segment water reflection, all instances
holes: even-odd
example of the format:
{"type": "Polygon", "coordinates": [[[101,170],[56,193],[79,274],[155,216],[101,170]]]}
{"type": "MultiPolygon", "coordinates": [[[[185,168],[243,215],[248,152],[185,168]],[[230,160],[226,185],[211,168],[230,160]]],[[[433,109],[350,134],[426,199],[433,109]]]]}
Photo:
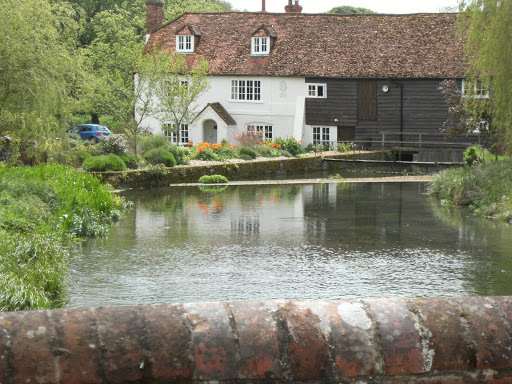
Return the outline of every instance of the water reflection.
{"type": "Polygon", "coordinates": [[[414,296],[512,294],[512,230],[509,226],[492,224],[484,220],[469,219],[459,211],[451,212],[440,207],[426,195],[425,185],[421,183],[356,183],[346,184],[329,183],[303,185],[231,186],[227,189],[200,191],[196,186],[132,192],[126,196],[135,202],[135,209],[113,229],[109,237],[84,244],[80,250],[83,256],[74,262],[71,284],[71,306],[91,306],[220,300],[271,299],[283,298],[326,299],[395,296],[414,296]]]}

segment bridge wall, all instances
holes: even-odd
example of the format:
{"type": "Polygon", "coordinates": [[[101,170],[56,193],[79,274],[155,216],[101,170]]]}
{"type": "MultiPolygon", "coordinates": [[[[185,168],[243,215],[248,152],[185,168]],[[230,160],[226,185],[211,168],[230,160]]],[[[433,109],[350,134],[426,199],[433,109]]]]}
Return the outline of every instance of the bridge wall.
{"type": "Polygon", "coordinates": [[[512,297],[473,297],[469,298],[377,299],[350,301],[305,301],[221,302],[129,307],[68,309],[63,310],[3,313],[0,317],[0,383],[9,383],[293,383],[512,383],[512,297]]]}

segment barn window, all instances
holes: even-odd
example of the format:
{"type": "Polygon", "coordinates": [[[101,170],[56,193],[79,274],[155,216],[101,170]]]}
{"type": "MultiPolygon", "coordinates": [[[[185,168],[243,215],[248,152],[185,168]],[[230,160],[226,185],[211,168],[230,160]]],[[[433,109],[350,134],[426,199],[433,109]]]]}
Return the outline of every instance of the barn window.
{"type": "Polygon", "coordinates": [[[377,80],[358,80],[358,121],[366,121],[377,120],[377,80]]]}

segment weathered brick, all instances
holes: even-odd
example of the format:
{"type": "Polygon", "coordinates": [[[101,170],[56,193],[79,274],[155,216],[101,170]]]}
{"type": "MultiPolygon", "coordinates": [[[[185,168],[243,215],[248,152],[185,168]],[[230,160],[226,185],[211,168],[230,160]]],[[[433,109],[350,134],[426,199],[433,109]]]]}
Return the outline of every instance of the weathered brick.
{"type": "Polygon", "coordinates": [[[278,380],[282,379],[282,369],[280,357],[278,333],[277,325],[268,307],[262,302],[234,302],[229,304],[235,320],[240,352],[240,379],[257,379],[278,380]]]}
{"type": "Polygon", "coordinates": [[[445,298],[430,298],[426,299],[417,299],[413,301],[413,306],[417,308],[422,318],[429,333],[429,349],[433,350],[431,370],[463,370],[472,369],[472,357],[469,347],[469,342],[465,337],[465,329],[461,322],[461,311],[458,305],[445,298]]]}
{"type": "Polygon", "coordinates": [[[12,321],[9,331],[12,343],[13,361],[14,369],[12,373],[13,377],[9,378],[8,382],[47,382],[51,383],[56,382],[56,373],[54,356],[52,352],[52,328],[47,315],[45,311],[33,311],[31,312],[22,312],[10,314],[12,321]]]}
{"type": "Polygon", "coordinates": [[[289,335],[288,342],[289,354],[292,372],[295,379],[300,380],[324,380],[330,376],[330,372],[328,350],[328,344],[321,330],[321,322],[318,316],[312,312],[309,308],[303,309],[293,302],[288,302],[280,308],[280,310],[285,320],[289,335]]]}
{"type": "Polygon", "coordinates": [[[335,301],[329,302],[326,307],[329,317],[333,347],[334,347],[336,376],[338,378],[363,376],[375,374],[377,354],[373,341],[374,331],[372,321],[367,314],[361,302],[345,301],[335,301]]]}
{"type": "Polygon", "coordinates": [[[461,316],[466,319],[470,334],[469,336],[475,343],[474,347],[476,351],[476,369],[499,369],[512,368],[512,339],[510,334],[507,329],[508,323],[503,317],[500,303],[491,298],[481,297],[457,298],[453,300],[460,305],[462,312],[461,316]]]}
{"type": "Polygon", "coordinates": [[[102,382],[103,380],[99,371],[101,356],[100,344],[97,331],[96,318],[93,309],[75,309],[69,310],[52,311],[51,316],[55,327],[56,341],[55,351],[60,380],[64,383],[78,383],[85,382],[93,384],[102,382]]]}
{"type": "Polygon", "coordinates": [[[380,336],[384,358],[386,373],[390,375],[402,375],[422,373],[425,372],[425,363],[423,355],[420,335],[411,315],[403,300],[397,299],[377,299],[373,300],[365,300],[373,313],[377,322],[377,329],[380,336]]]}
{"type": "Polygon", "coordinates": [[[195,368],[194,375],[194,379],[202,381],[215,380],[229,380],[237,378],[239,365],[236,356],[236,345],[234,335],[224,303],[217,302],[213,303],[193,303],[183,305],[192,328],[193,352],[195,368]]]}
{"type": "Polygon", "coordinates": [[[144,376],[144,366],[142,365],[145,360],[145,353],[143,347],[144,327],[141,318],[140,307],[118,307],[114,308],[98,308],[96,312],[98,320],[98,327],[101,343],[101,347],[103,354],[102,359],[104,367],[103,375],[109,383],[123,383],[133,381],[142,380],[144,376]]]}
{"type": "Polygon", "coordinates": [[[147,342],[151,352],[152,362],[152,377],[156,380],[173,378],[180,381],[191,379],[193,371],[192,365],[192,361],[190,357],[192,350],[192,341],[191,330],[183,308],[178,305],[159,305],[142,307],[147,335],[147,342]]]}

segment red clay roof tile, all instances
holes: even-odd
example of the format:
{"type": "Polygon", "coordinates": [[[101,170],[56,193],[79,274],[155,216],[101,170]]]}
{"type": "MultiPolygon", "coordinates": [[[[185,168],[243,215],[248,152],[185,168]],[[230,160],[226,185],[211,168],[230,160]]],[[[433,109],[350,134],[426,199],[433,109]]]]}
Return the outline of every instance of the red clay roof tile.
{"type": "Polygon", "coordinates": [[[466,65],[463,59],[463,42],[457,35],[457,14],[371,15],[243,13],[188,13],[169,23],[151,35],[147,46],[149,50],[154,46],[175,51],[175,34],[187,25],[198,25],[201,31],[201,41],[194,52],[208,60],[212,74],[225,75],[253,75],[327,77],[384,77],[455,78],[464,76],[466,65]],[[262,25],[267,26],[277,36],[268,57],[251,56],[251,37],[262,25]]]}

